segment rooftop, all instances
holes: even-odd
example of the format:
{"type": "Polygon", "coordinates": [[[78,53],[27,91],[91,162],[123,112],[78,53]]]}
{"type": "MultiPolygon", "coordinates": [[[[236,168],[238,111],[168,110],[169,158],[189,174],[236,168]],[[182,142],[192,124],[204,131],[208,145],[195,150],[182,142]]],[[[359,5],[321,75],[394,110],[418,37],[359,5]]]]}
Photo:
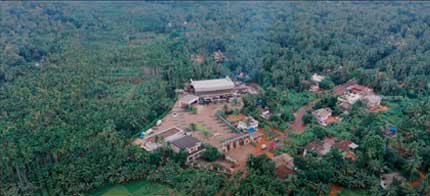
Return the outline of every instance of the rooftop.
{"type": "Polygon", "coordinates": [[[171,141],[171,144],[181,149],[184,149],[193,147],[197,145],[197,144],[201,142],[197,139],[191,136],[186,135],[186,136],[183,137],[175,140],[171,141]]]}
{"type": "Polygon", "coordinates": [[[199,98],[200,97],[193,95],[189,94],[187,95],[183,96],[185,97],[180,98],[180,101],[185,103],[190,104],[198,100],[199,98]]]}
{"type": "Polygon", "coordinates": [[[349,140],[342,140],[333,145],[337,148],[342,151],[347,151],[351,149],[354,149],[358,147],[358,145],[353,142],[349,140]]]}
{"type": "Polygon", "coordinates": [[[400,181],[404,181],[406,179],[399,174],[401,173],[395,172],[392,173],[384,174],[381,176],[381,180],[380,184],[382,188],[386,189],[387,188],[392,184],[394,180],[400,181]]]}
{"type": "Polygon", "coordinates": [[[347,93],[345,94],[340,97],[338,97],[338,99],[342,104],[342,102],[346,102],[351,105],[356,103],[356,102],[362,98],[362,96],[358,94],[352,93],[347,93]]]}
{"type": "Polygon", "coordinates": [[[336,138],[326,137],[322,142],[316,141],[312,142],[305,147],[306,150],[309,151],[314,151],[319,153],[319,154],[324,156],[325,155],[330,152],[330,151],[332,147],[335,143],[336,138]]]}
{"type": "Polygon", "coordinates": [[[315,73],[313,74],[311,79],[315,82],[320,82],[325,79],[325,77],[317,74],[315,73]]]}
{"type": "Polygon", "coordinates": [[[369,87],[357,84],[352,84],[354,85],[351,85],[346,88],[347,90],[351,91],[356,94],[359,93],[366,91],[373,91],[373,89],[369,88],[369,87]]]}
{"type": "Polygon", "coordinates": [[[150,137],[148,137],[143,140],[147,143],[154,143],[156,139],[156,135],[157,136],[161,139],[164,139],[169,140],[166,138],[168,138],[175,135],[175,134],[179,134],[183,133],[183,130],[182,130],[177,127],[173,127],[160,131],[159,132],[148,135],[150,137]]]}
{"type": "Polygon", "coordinates": [[[273,157],[272,159],[275,163],[277,167],[281,166],[282,165],[286,166],[291,169],[294,168],[294,161],[293,157],[286,153],[283,153],[283,154],[273,157]]]}
{"type": "Polygon", "coordinates": [[[369,102],[373,103],[380,102],[382,99],[382,97],[377,95],[370,95],[365,98],[367,98],[369,102]]]}
{"type": "Polygon", "coordinates": [[[328,118],[330,115],[331,117],[332,111],[330,108],[322,108],[317,110],[316,110],[312,113],[315,115],[319,118],[328,118]]]}
{"type": "Polygon", "coordinates": [[[195,81],[191,80],[191,84],[196,92],[219,91],[217,90],[230,90],[234,88],[235,86],[232,80],[228,77],[221,79],[201,80],[195,81]]]}

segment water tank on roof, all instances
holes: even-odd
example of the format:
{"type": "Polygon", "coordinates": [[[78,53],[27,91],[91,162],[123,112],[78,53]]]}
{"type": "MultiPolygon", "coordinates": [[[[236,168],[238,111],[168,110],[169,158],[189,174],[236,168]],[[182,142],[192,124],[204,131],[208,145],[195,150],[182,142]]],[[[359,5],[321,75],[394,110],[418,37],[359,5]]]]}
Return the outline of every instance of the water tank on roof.
{"type": "Polygon", "coordinates": [[[143,139],[145,136],[145,132],[142,131],[139,136],[139,137],[143,139]]]}

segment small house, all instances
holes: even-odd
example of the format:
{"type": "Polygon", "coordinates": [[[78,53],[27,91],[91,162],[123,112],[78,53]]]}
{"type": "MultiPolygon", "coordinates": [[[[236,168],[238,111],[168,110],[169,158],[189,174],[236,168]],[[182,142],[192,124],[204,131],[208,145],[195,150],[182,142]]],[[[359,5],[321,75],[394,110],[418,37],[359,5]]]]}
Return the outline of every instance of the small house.
{"type": "Polygon", "coordinates": [[[238,122],[237,127],[239,129],[246,132],[250,132],[251,133],[256,131],[258,127],[258,121],[256,120],[252,117],[247,117],[246,119],[238,122]]]}
{"type": "Polygon", "coordinates": [[[357,84],[353,84],[349,86],[345,89],[349,92],[353,94],[357,94],[363,96],[364,96],[368,95],[373,94],[373,89],[369,88],[369,87],[357,84]]]}
{"type": "Polygon", "coordinates": [[[319,75],[315,73],[314,73],[311,78],[312,81],[316,83],[318,83],[324,80],[326,78],[323,76],[319,75]]]}
{"type": "Polygon", "coordinates": [[[318,141],[315,141],[308,144],[305,148],[304,153],[303,151],[303,156],[306,156],[308,152],[312,151],[316,152],[320,155],[323,156],[330,152],[330,151],[332,147],[335,143],[336,138],[328,137],[324,139],[322,143],[318,141]]]}
{"type": "Polygon", "coordinates": [[[165,142],[169,142],[181,137],[186,133],[181,129],[177,127],[172,127],[170,128],[155,132],[147,132],[144,136],[144,138],[140,138],[138,139],[142,140],[137,143],[141,147],[150,152],[151,152],[163,146],[165,142]]]}
{"type": "Polygon", "coordinates": [[[294,162],[294,158],[288,154],[287,153],[283,153],[283,154],[273,157],[272,160],[275,164],[276,168],[276,172],[277,176],[281,178],[285,178],[287,174],[291,174],[295,173],[294,162]]]}
{"type": "Polygon", "coordinates": [[[271,114],[270,110],[265,110],[261,112],[260,116],[265,119],[267,120],[268,119],[272,116],[272,112],[271,114]]]}
{"type": "Polygon", "coordinates": [[[383,189],[388,189],[392,183],[396,180],[400,182],[404,182],[405,180],[406,179],[399,174],[401,173],[395,172],[392,173],[384,174],[381,176],[380,185],[383,189]]]}
{"type": "Polygon", "coordinates": [[[358,101],[362,99],[362,96],[358,94],[348,93],[347,93],[339,97],[338,98],[338,102],[341,103],[345,102],[351,105],[355,104],[358,101]]]}
{"type": "Polygon", "coordinates": [[[359,146],[353,142],[349,140],[342,140],[337,142],[334,145],[335,149],[336,148],[343,152],[342,153],[344,158],[348,158],[352,160],[352,161],[356,161],[358,159],[353,151],[354,150],[359,146]]]}
{"type": "Polygon", "coordinates": [[[325,126],[327,125],[327,120],[332,114],[332,110],[329,108],[322,108],[317,110],[316,110],[312,112],[312,113],[317,120],[317,121],[320,125],[325,126]]]}
{"type": "Polygon", "coordinates": [[[382,98],[381,96],[375,95],[369,95],[367,96],[366,97],[367,103],[367,107],[372,110],[373,109],[377,109],[380,105],[382,98]]]}

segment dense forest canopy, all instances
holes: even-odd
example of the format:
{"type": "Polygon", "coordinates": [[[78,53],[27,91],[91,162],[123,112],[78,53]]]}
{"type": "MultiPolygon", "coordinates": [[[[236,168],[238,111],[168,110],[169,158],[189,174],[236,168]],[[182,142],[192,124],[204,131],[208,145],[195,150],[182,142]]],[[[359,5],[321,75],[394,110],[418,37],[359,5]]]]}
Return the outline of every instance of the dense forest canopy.
{"type": "MultiPolygon", "coordinates": [[[[228,75],[236,79],[241,72],[249,76],[245,81],[257,83],[265,88],[273,87],[276,91],[293,90],[300,92],[309,88],[305,82],[314,73],[326,74],[335,85],[354,79],[372,87],[381,94],[403,96],[413,99],[415,104],[404,106],[404,127],[429,130],[428,117],[430,82],[430,4],[425,2],[1,2],[0,11],[0,195],[78,195],[108,183],[118,183],[147,178],[185,189],[194,195],[215,194],[221,187],[237,194],[281,194],[286,189],[279,179],[268,183],[265,177],[272,178],[272,173],[260,174],[257,167],[248,179],[233,178],[226,189],[223,175],[181,167],[181,156],[168,161],[166,157],[172,156],[170,151],[149,154],[130,144],[132,136],[149,126],[169,109],[175,100],[174,90],[190,79],[214,78],[228,75]],[[218,50],[226,57],[221,62],[213,57],[218,50]],[[257,182],[266,185],[257,190],[252,184],[257,182]],[[154,175],[150,172],[164,165],[161,172],[154,175]],[[196,176],[197,181],[185,180],[191,176],[196,176]],[[169,179],[171,174],[178,174],[177,179],[169,179]],[[194,190],[196,184],[204,188],[194,190]]],[[[302,160],[308,164],[302,171],[313,170],[319,160],[302,160]]],[[[381,145],[380,136],[364,137],[370,144],[381,145]]],[[[304,182],[288,186],[288,190],[303,186],[304,182]]],[[[361,177],[365,172],[357,168],[356,176],[361,177]]],[[[428,169],[428,158],[422,157],[424,166],[428,169]]],[[[365,126],[367,122],[355,122],[354,126],[365,126]]],[[[303,172],[297,178],[311,175],[303,172]]],[[[251,157],[250,161],[262,161],[251,157]]],[[[428,137],[422,145],[429,143],[428,137]]],[[[302,191],[316,191],[311,188],[302,191]]]]}

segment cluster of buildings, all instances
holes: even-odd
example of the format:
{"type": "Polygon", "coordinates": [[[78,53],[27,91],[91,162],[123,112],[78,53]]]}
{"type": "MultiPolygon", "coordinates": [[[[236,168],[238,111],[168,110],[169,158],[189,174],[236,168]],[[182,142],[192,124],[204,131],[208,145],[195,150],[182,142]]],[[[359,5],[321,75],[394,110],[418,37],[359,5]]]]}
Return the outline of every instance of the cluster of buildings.
{"type": "Polygon", "coordinates": [[[249,144],[252,142],[256,142],[263,136],[261,133],[257,132],[257,127],[258,129],[259,122],[252,117],[250,116],[249,116],[244,119],[236,123],[235,127],[242,132],[237,134],[223,141],[222,144],[221,151],[223,152],[227,152],[240,146],[249,144]]]}
{"type": "Polygon", "coordinates": [[[174,151],[178,153],[183,150],[188,154],[187,158],[186,163],[189,163],[199,158],[204,150],[205,150],[202,145],[202,142],[196,138],[191,136],[191,134],[186,132],[181,129],[177,127],[173,127],[156,132],[152,132],[146,135],[142,134],[140,137],[140,140],[135,140],[135,144],[139,145],[139,146],[147,151],[152,152],[162,147],[170,147],[174,151]]]}
{"type": "Polygon", "coordinates": [[[375,110],[379,108],[382,98],[381,96],[375,94],[372,88],[365,86],[357,84],[353,84],[347,87],[346,86],[346,90],[344,94],[338,98],[338,103],[339,107],[346,111],[351,109],[353,104],[354,104],[358,101],[363,101],[367,104],[367,108],[370,110],[375,110]]]}
{"type": "MultiPolygon", "coordinates": [[[[199,137],[199,133],[193,133],[190,131],[187,132],[176,126],[167,129],[159,130],[155,127],[153,131],[142,132],[141,136],[135,143],[147,151],[152,152],[161,147],[168,147],[177,152],[184,151],[188,153],[187,160],[187,164],[199,158],[204,151],[203,142],[208,143],[216,147],[222,152],[228,152],[243,145],[246,145],[261,138],[262,134],[257,133],[258,121],[251,117],[247,117],[233,125],[240,131],[224,135],[228,138],[220,140],[219,145],[214,145],[213,141],[207,141],[203,138],[199,137]]],[[[228,102],[238,98],[242,95],[248,92],[248,87],[240,82],[234,82],[228,77],[223,78],[206,80],[190,80],[190,82],[185,85],[185,89],[176,91],[181,95],[178,101],[180,107],[184,108],[194,104],[202,104],[228,102]]]]}
{"type": "Polygon", "coordinates": [[[328,124],[336,122],[340,122],[341,120],[341,118],[332,116],[332,111],[331,109],[327,107],[328,108],[323,108],[315,110],[312,113],[313,115],[316,119],[319,124],[323,126],[327,126],[328,124]]]}
{"type": "MultiPolygon", "coordinates": [[[[369,88],[369,87],[357,84],[351,84],[346,87],[343,93],[337,100],[337,105],[345,112],[351,109],[353,105],[359,101],[366,103],[367,108],[371,111],[376,111],[380,108],[381,104],[382,97],[374,93],[373,89],[369,88]]],[[[316,110],[312,112],[313,116],[317,119],[317,121],[320,125],[325,126],[331,123],[338,122],[342,120],[341,118],[332,116],[332,109],[327,107],[328,108],[323,108],[316,110]]],[[[314,74],[313,78],[316,77],[315,80],[319,80],[321,76],[316,75],[314,74]]]]}
{"type": "Polygon", "coordinates": [[[329,153],[332,148],[336,148],[340,150],[345,158],[352,159],[350,160],[355,161],[357,158],[354,152],[354,150],[359,146],[353,142],[349,140],[339,140],[339,142],[336,138],[330,137],[325,137],[322,142],[320,141],[315,141],[308,144],[305,148],[303,152],[303,156],[305,156],[310,152],[315,152],[319,154],[321,156],[323,156],[329,153]]]}

